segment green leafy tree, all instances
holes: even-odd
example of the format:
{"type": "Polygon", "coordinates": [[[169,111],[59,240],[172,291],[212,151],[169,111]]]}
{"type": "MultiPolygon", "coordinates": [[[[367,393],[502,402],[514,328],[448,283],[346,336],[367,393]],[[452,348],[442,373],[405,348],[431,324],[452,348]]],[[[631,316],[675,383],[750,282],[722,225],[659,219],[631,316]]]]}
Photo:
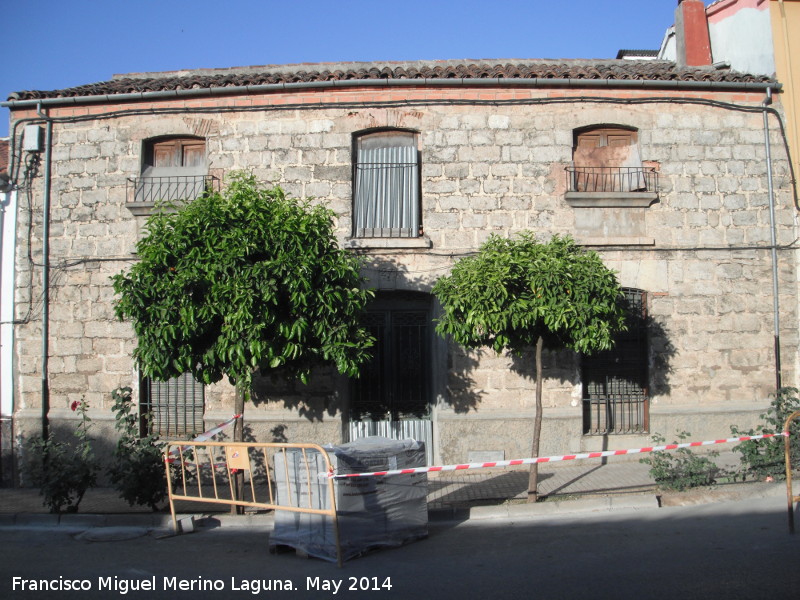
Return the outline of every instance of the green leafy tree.
{"type": "MultiPolygon", "coordinates": [[[[493,235],[482,245],[477,254],[458,261],[450,274],[438,280],[433,289],[444,310],[436,328],[439,334],[451,336],[458,343],[468,348],[489,347],[500,353],[504,351],[520,354],[526,349],[535,348],[536,390],[536,408],[531,456],[538,457],[542,418],[542,348],[567,348],[586,354],[612,348],[615,333],[624,328],[625,311],[622,294],[614,273],[606,267],[596,253],[584,251],[568,237],[554,237],[547,243],[537,243],[532,233],[525,231],[510,240],[493,235]]],[[[537,501],[538,467],[532,464],[528,492],[530,502],[537,501]]]]}
{"type": "MultiPolygon", "coordinates": [[[[227,377],[237,388],[236,410],[241,413],[255,374],[272,372],[307,383],[312,369],[319,364],[334,364],[342,374],[357,375],[359,365],[366,360],[372,340],[359,318],[372,292],[362,289],[358,259],[340,248],[334,235],[333,212],[306,200],[288,199],[280,187],[262,187],[251,174],[235,173],[221,192],[207,192],[189,203],[156,212],[147,221],[146,234],[137,245],[138,262],[126,272],[114,276],[113,285],[118,297],[115,307],[117,317],[131,321],[139,343],[133,354],[143,374],[162,381],[189,371],[206,385],[227,377]]],[[[240,419],[233,438],[241,441],[242,432],[240,419]]]]}

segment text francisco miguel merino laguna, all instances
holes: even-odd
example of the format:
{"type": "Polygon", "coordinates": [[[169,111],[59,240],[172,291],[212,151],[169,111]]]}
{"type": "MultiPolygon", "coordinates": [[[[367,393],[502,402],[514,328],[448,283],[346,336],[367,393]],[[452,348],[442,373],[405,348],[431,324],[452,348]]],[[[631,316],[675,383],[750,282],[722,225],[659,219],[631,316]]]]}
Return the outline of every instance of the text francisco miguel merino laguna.
{"type": "Polygon", "coordinates": [[[93,579],[77,579],[60,576],[48,579],[31,579],[16,576],[12,578],[12,591],[76,591],[107,590],[122,595],[136,591],[222,591],[245,592],[252,594],[271,591],[317,590],[330,592],[334,595],[343,590],[374,591],[387,591],[392,589],[391,577],[351,577],[340,579],[332,579],[317,577],[306,577],[304,589],[290,579],[247,579],[232,577],[228,580],[199,577],[188,579],[182,579],[172,576],[129,579],[112,576],[93,579]]]}

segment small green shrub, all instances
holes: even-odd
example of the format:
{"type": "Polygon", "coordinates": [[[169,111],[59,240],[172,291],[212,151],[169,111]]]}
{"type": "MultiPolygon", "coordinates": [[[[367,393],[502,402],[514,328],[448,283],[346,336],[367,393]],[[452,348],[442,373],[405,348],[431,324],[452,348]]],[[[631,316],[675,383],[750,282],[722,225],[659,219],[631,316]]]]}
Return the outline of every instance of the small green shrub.
{"type": "MultiPolygon", "coordinates": [[[[702,456],[697,455],[688,448],[680,448],[676,450],[652,452],[648,457],[640,459],[640,463],[650,464],[650,475],[661,488],[669,490],[682,491],[690,488],[713,485],[724,472],[709,458],[718,456],[718,452],[711,452],[702,456]]],[[[663,445],[667,439],[656,433],[652,438],[654,445],[663,445]]],[[[681,443],[692,435],[688,432],[683,431],[676,434],[681,443]]]]}
{"type": "Polygon", "coordinates": [[[28,444],[29,455],[27,468],[32,484],[40,488],[40,493],[44,498],[44,505],[49,507],[51,513],[59,514],[63,512],[72,513],[77,512],[81,501],[86,491],[95,485],[100,467],[92,449],[88,432],[91,426],[91,420],[88,416],[88,403],[75,401],[71,406],[71,410],[79,412],[81,420],[73,434],[74,442],[56,441],[51,433],[47,438],[34,438],[28,444]]]}
{"type": "MultiPolygon", "coordinates": [[[[779,437],[745,441],[734,447],[733,451],[741,454],[739,476],[744,480],[748,478],[762,480],[770,477],[776,479],[785,479],[785,444],[784,437],[779,437]]],[[[752,435],[780,433],[788,416],[795,411],[800,410],[800,401],[797,388],[781,388],[773,397],[767,412],[759,416],[765,422],[756,429],[741,430],[731,425],[732,434],[737,437],[752,435]]],[[[800,465],[800,421],[796,420],[792,424],[790,433],[792,462],[795,466],[800,465]]]]}
{"type": "Polygon", "coordinates": [[[149,506],[154,512],[160,509],[159,505],[167,496],[166,474],[162,452],[163,445],[156,434],[149,433],[143,436],[139,436],[139,414],[134,409],[131,387],[124,387],[112,391],[112,398],[115,402],[112,408],[115,412],[115,428],[121,434],[113,454],[112,463],[108,470],[109,476],[115,488],[120,492],[120,496],[132,506],[136,504],[149,506]]]}

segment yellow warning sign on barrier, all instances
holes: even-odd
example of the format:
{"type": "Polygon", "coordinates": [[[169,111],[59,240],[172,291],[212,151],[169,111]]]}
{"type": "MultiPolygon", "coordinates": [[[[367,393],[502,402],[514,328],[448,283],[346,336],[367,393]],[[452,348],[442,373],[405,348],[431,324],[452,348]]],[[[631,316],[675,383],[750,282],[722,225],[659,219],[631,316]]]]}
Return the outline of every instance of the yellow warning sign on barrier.
{"type": "Polygon", "coordinates": [[[225,450],[228,468],[231,469],[246,470],[250,470],[250,464],[249,457],[246,447],[226,446],[225,450]]]}

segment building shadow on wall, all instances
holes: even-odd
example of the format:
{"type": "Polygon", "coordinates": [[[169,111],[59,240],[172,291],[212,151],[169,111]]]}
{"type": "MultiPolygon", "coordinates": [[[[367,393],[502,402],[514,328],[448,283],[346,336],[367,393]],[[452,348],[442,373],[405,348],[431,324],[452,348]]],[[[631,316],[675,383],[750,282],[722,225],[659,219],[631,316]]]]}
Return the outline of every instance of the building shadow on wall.
{"type": "MultiPolygon", "coordinates": [[[[621,339],[615,349],[601,353],[600,364],[605,364],[608,369],[606,376],[607,392],[613,394],[616,386],[640,387],[646,398],[668,394],[670,390],[671,361],[676,352],[664,325],[648,315],[640,319],[637,325],[644,334],[644,345],[631,344],[621,339]],[[637,361],[641,361],[642,372],[637,369],[637,361]],[[623,381],[627,377],[634,381],[623,381]]],[[[596,378],[598,372],[584,373],[585,363],[582,356],[572,351],[562,350],[544,351],[542,358],[542,375],[544,381],[556,379],[562,384],[581,385],[581,405],[579,416],[582,420],[582,434],[602,438],[602,450],[609,450],[609,438],[615,433],[634,433],[634,431],[614,431],[612,417],[606,416],[603,424],[609,428],[601,431],[599,436],[591,433],[597,425],[588,411],[595,400],[590,401],[588,378],[596,378]]],[[[511,370],[534,384],[536,379],[535,350],[531,348],[521,353],[511,355],[511,370]]],[[[594,473],[606,463],[605,457],[600,464],[560,487],[549,491],[546,495],[556,495],[561,490],[594,473]]],[[[638,423],[632,424],[638,433],[646,433],[649,420],[649,409],[644,409],[638,423]]],[[[518,487],[522,486],[521,479],[514,479],[518,487]]],[[[546,408],[542,417],[547,418],[546,408]]],[[[596,369],[598,362],[591,366],[596,369]]],[[[545,404],[548,395],[545,391],[545,404]]],[[[598,392],[596,387],[591,392],[598,392]]]]}
{"type": "Polygon", "coordinates": [[[365,286],[378,292],[405,291],[429,293],[439,275],[446,273],[449,268],[449,263],[444,263],[439,267],[428,266],[422,267],[417,271],[409,270],[409,267],[388,256],[369,256],[364,258],[361,269],[361,273],[365,280],[365,286]]]}
{"type": "MultiPolygon", "coordinates": [[[[300,417],[312,422],[317,422],[345,413],[345,402],[351,382],[348,378],[339,374],[334,366],[320,366],[313,369],[308,384],[287,378],[280,368],[255,377],[251,392],[251,401],[255,407],[271,405],[293,411],[300,417]]],[[[389,257],[365,257],[361,270],[365,287],[372,289],[376,292],[417,292],[430,293],[430,281],[426,281],[424,275],[414,276],[410,275],[406,266],[389,257]]]]}
{"type": "MultiPolygon", "coordinates": [[[[535,354],[533,348],[505,357],[492,365],[489,356],[494,354],[491,349],[469,350],[442,338],[434,332],[437,311],[435,299],[431,298],[433,320],[429,334],[433,348],[433,383],[432,396],[459,415],[477,411],[483,400],[495,388],[508,384],[533,395],[535,380],[535,354]],[[517,382],[503,379],[502,370],[507,370],[522,378],[517,382]],[[499,379],[492,381],[500,372],[499,379]]],[[[348,418],[347,400],[352,382],[337,373],[334,367],[321,367],[314,370],[308,385],[282,377],[280,369],[255,379],[251,396],[253,406],[283,408],[310,422],[318,422],[337,417],[348,418]]],[[[619,342],[617,349],[603,353],[609,381],[616,382],[632,376],[625,372],[632,362],[640,362],[642,370],[636,374],[637,384],[649,397],[669,394],[674,350],[666,326],[642,311],[631,311],[632,323],[640,334],[632,346],[629,338],[619,342]]],[[[430,293],[431,286],[440,273],[437,262],[415,271],[390,256],[366,256],[362,269],[367,285],[378,292],[376,301],[382,298],[383,306],[392,292],[421,295],[430,293]]],[[[574,395],[573,391],[588,379],[582,356],[572,351],[549,348],[546,343],[543,355],[543,380],[562,390],[546,391],[545,397],[561,394],[574,395]]],[[[588,398],[586,385],[582,385],[581,398],[588,398]]]]}
{"type": "MultiPolygon", "coordinates": [[[[565,350],[550,350],[545,344],[542,354],[542,369],[543,381],[556,381],[562,385],[576,385],[579,381],[579,370],[580,360],[578,355],[571,351],[565,350]]],[[[519,353],[510,353],[510,370],[525,379],[535,383],[536,377],[535,348],[529,348],[519,353]]]]}
{"type": "Polygon", "coordinates": [[[341,378],[334,367],[323,366],[314,369],[307,384],[283,376],[280,369],[276,369],[273,373],[255,377],[251,390],[251,402],[254,407],[261,407],[271,404],[295,411],[301,417],[313,422],[323,421],[326,417],[335,417],[342,409],[339,391],[341,378]]]}
{"type": "Polygon", "coordinates": [[[671,391],[670,379],[673,372],[672,361],[677,352],[670,339],[667,329],[663,324],[648,316],[646,320],[646,325],[649,337],[649,370],[650,396],[668,395],[671,391]]]}
{"type": "MultiPolygon", "coordinates": [[[[614,349],[598,353],[592,356],[598,362],[607,366],[607,378],[617,384],[627,377],[637,380],[630,383],[641,386],[648,397],[667,395],[671,392],[670,377],[673,371],[672,363],[676,350],[663,323],[648,315],[640,319],[637,325],[644,334],[643,339],[632,342],[624,339],[618,341],[614,349]]],[[[549,350],[545,344],[542,358],[543,368],[543,381],[556,380],[563,384],[580,385],[585,379],[584,367],[586,363],[581,355],[569,350],[549,350]]],[[[511,354],[511,370],[534,383],[536,376],[534,348],[530,348],[518,354],[511,354]]],[[[586,396],[586,388],[581,395],[586,396]]]]}
{"type": "Polygon", "coordinates": [[[456,345],[452,344],[448,356],[448,368],[446,388],[447,392],[444,397],[444,401],[458,414],[466,414],[472,410],[476,410],[486,392],[479,387],[472,374],[476,371],[479,364],[478,353],[456,345]]]}

